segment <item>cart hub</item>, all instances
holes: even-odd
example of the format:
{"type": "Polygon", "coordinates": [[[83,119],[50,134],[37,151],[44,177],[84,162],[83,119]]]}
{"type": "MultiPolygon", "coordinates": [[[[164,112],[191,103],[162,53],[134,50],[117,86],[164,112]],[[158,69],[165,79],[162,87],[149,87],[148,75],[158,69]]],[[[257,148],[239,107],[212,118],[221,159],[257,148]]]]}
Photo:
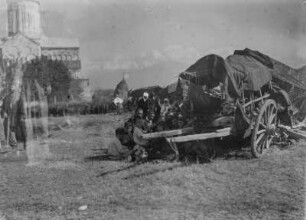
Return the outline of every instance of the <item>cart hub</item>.
{"type": "Polygon", "coordinates": [[[271,136],[274,135],[275,135],[276,127],[275,125],[271,124],[272,125],[268,125],[266,128],[266,134],[271,136]]]}

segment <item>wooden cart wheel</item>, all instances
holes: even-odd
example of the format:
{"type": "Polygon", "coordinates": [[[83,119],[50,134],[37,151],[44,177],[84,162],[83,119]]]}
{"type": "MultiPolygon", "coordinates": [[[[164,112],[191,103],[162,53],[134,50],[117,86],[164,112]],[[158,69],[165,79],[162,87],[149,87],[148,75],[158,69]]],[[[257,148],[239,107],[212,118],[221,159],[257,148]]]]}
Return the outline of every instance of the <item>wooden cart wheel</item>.
{"type": "Polygon", "coordinates": [[[251,142],[251,146],[252,154],[257,158],[261,157],[267,150],[270,146],[272,140],[276,130],[277,120],[277,108],[276,103],[274,100],[268,99],[261,108],[258,115],[253,131],[251,142]]]}

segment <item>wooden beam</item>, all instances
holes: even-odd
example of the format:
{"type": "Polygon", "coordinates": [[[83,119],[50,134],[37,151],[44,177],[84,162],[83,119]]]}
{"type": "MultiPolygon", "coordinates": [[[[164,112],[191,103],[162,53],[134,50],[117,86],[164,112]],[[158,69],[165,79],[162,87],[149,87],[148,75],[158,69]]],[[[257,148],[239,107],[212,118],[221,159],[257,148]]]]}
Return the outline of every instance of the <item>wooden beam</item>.
{"type": "Polygon", "coordinates": [[[301,139],[306,140],[306,131],[301,130],[306,128],[304,124],[300,124],[298,125],[292,127],[294,128],[288,127],[290,126],[278,125],[278,127],[284,130],[288,133],[289,137],[293,138],[294,139],[301,139]]]}
{"type": "Polygon", "coordinates": [[[229,136],[231,131],[231,128],[223,128],[225,129],[218,130],[214,132],[209,133],[205,133],[189,135],[176,137],[167,138],[167,141],[170,142],[176,142],[176,143],[192,141],[197,140],[202,140],[214,138],[221,137],[229,136]]]}
{"type": "Polygon", "coordinates": [[[248,102],[242,106],[244,108],[251,104],[264,99],[270,97],[270,94],[267,94],[263,96],[256,99],[252,100],[248,102]]]}
{"type": "Polygon", "coordinates": [[[155,132],[151,133],[143,134],[143,138],[146,139],[151,139],[163,137],[170,137],[180,135],[189,134],[193,132],[193,128],[191,127],[187,127],[189,128],[185,128],[176,130],[172,130],[159,132],[155,132]]]}

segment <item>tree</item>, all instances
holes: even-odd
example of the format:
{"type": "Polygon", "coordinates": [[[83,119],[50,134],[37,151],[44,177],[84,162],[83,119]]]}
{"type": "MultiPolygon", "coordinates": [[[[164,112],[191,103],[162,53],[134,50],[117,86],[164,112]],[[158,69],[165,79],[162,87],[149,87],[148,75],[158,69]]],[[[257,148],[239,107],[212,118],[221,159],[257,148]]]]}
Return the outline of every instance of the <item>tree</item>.
{"type": "Polygon", "coordinates": [[[51,94],[48,95],[50,101],[55,97],[67,97],[69,94],[70,83],[72,79],[71,74],[69,70],[62,61],[53,60],[49,60],[44,57],[41,59],[34,60],[25,65],[24,75],[23,77],[24,81],[30,81],[37,80],[38,84],[47,92],[51,87],[51,94]]]}

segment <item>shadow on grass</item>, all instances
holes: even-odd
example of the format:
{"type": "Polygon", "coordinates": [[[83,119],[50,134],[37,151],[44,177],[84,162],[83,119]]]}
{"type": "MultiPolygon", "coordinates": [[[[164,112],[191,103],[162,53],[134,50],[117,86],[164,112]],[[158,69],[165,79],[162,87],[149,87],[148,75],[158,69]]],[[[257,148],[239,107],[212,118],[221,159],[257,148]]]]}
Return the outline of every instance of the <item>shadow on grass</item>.
{"type": "Polygon", "coordinates": [[[119,172],[128,170],[133,168],[139,165],[135,163],[136,164],[132,164],[126,167],[121,168],[116,170],[104,172],[96,176],[97,177],[102,177],[110,174],[117,173],[119,172]]]}
{"type": "Polygon", "coordinates": [[[112,161],[112,160],[107,153],[107,149],[90,149],[95,152],[94,155],[85,157],[84,160],[85,162],[100,161],[112,161]]]}
{"type": "Polygon", "coordinates": [[[121,179],[126,180],[136,178],[143,177],[151,175],[162,172],[171,171],[169,170],[174,170],[176,168],[183,167],[187,165],[183,163],[181,163],[179,164],[173,165],[173,166],[160,169],[147,172],[145,172],[137,174],[133,174],[129,175],[126,177],[125,177],[121,179]]]}
{"type": "Polygon", "coordinates": [[[84,160],[85,162],[100,161],[113,161],[110,157],[109,159],[109,155],[104,155],[104,154],[102,155],[97,155],[85,157],[84,160]]]}

